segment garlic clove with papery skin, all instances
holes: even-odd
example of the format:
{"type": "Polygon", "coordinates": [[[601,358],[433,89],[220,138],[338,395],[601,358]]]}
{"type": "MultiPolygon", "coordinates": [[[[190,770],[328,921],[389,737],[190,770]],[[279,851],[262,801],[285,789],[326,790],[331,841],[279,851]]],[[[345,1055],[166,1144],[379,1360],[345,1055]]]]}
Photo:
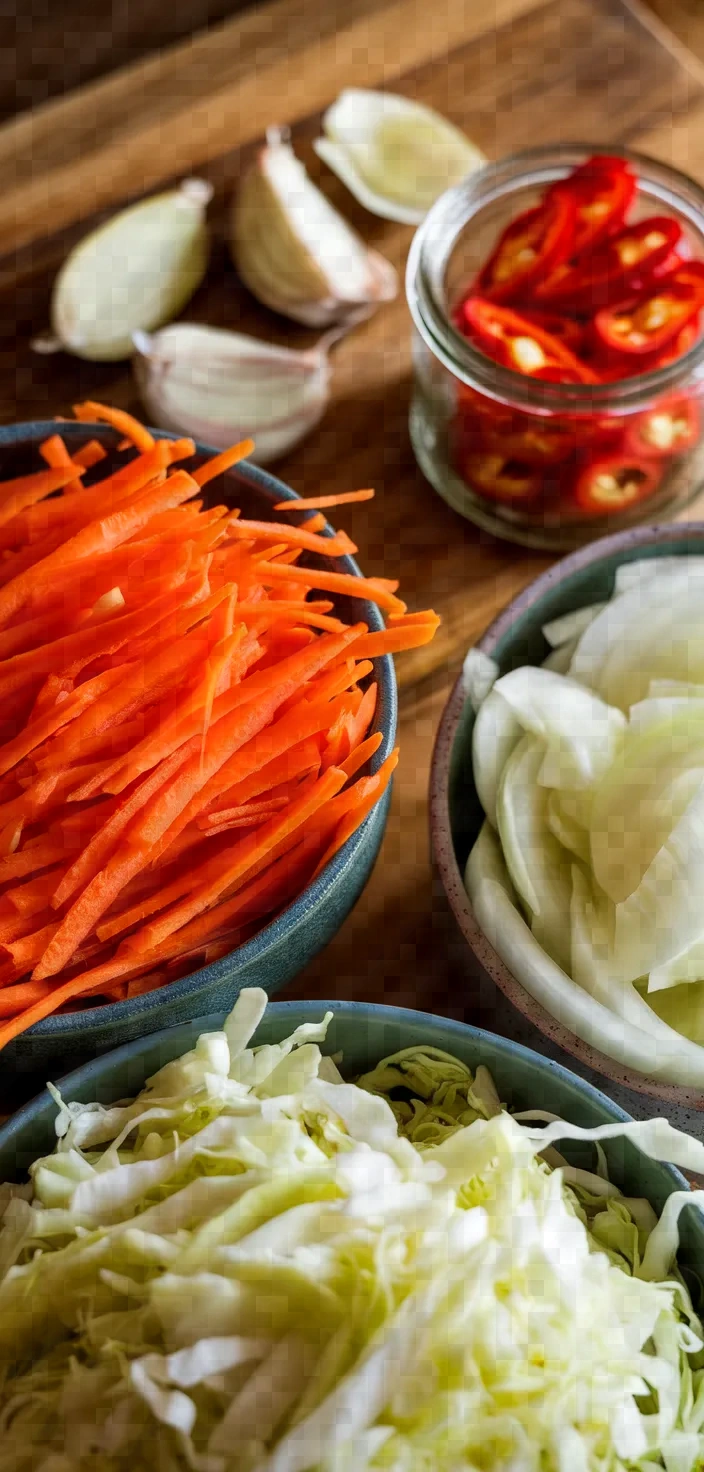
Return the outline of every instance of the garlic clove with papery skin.
{"type": "Polygon", "coordinates": [[[140,393],[151,424],[189,437],[220,450],[247,436],[255,439],[255,460],[264,464],[279,458],[301,440],[320,420],[328,404],[330,375],[328,355],[332,335],[313,348],[302,352],[278,347],[246,335],[197,324],[176,322],[153,335],[135,333],[133,365],[140,393]]]}
{"type": "Polygon", "coordinates": [[[340,178],[360,203],[377,216],[407,224],[419,224],[437,198],[447,189],[486,163],[485,156],[464,134],[434,110],[396,94],[360,89],[346,89],[323,117],[324,136],[313,144],[317,153],[340,178]]]}
{"type": "Polygon", "coordinates": [[[154,329],[178,315],[201,282],[207,269],[210,246],[205,214],[213,189],[205,180],[187,179],[179,187],[141,201],[119,212],[81,240],[65,261],[54,284],[51,313],[54,338],[37,340],[36,349],[45,352],[62,348],[90,361],[115,361],[131,357],[133,331],[154,329]]]}
{"type": "Polygon", "coordinates": [[[310,327],[326,327],[397,296],[398,282],[394,267],[382,256],[368,247],[306,174],[306,169],[277,129],[269,129],[265,145],[241,183],[235,200],[232,217],[232,254],[242,281],[264,305],[310,327]]]}

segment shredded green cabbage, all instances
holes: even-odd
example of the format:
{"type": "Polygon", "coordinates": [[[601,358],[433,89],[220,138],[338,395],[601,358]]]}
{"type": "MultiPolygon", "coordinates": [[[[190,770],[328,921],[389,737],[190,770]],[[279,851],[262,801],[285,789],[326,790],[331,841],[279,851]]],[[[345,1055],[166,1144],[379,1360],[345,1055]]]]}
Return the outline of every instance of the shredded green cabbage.
{"type": "Polygon", "coordinates": [[[223,1031],[202,1036],[192,1052],[161,1070],[134,1101],[118,1107],[58,1102],[57,1150],[31,1167],[31,1187],[5,1187],[0,1245],[0,1472],[411,1472],[695,1472],[704,1456],[704,1331],[674,1265],[679,1215],[689,1196],[673,1194],[659,1223],[647,1202],[623,1198],[608,1178],[599,1144],[593,1172],[569,1167],[553,1146],[568,1135],[590,1140],[629,1133],[647,1154],[703,1169],[704,1147],[659,1120],[583,1131],[540,1113],[515,1119],[503,1110],[490,1075],[431,1047],[407,1047],[352,1084],[321,1051],[329,1016],[277,1045],[249,1046],[267,1000],[260,991],[243,992],[223,1031]]]}

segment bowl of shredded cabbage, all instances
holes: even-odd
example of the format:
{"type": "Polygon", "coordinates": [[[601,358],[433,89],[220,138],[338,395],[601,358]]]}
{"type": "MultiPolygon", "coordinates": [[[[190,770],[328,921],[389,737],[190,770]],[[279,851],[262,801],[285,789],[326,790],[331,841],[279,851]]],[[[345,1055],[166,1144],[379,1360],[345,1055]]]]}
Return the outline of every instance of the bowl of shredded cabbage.
{"type": "Polygon", "coordinates": [[[434,854],[451,904],[479,967],[555,1042],[615,1081],[700,1110],[704,1105],[704,633],[704,524],[644,528],[597,542],[557,564],[504,611],[469,655],[440,725],[430,793],[434,854]]]}
{"type": "Polygon", "coordinates": [[[77,1071],[17,1114],[0,1134],[3,1223],[0,1230],[0,1469],[16,1472],[339,1472],[596,1469],[693,1472],[704,1459],[704,1328],[698,1314],[698,1267],[704,1265],[704,1224],[677,1166],[702,1171],[704,1146],[659,1119],[636,1123],[576,1076],[515,1044],[446,1019],[365,1004],[267,1004],[265,992],[243,991],[229,1017],[201,1019],[124,1046],[77,1071]]]}

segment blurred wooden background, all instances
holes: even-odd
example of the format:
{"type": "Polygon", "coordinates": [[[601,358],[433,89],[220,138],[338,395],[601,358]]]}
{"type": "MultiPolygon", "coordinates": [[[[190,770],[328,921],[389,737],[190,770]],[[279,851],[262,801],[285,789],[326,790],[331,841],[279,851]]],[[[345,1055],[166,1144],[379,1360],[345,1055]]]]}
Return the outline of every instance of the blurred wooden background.
{"type": "MultiPolygon", "coordinates": [[[[250,7],[253,0],[108,0],[108,4],[93,0],[0,0],[0,122],[185,39],[250,7]]],[[[655,15],[704,60],[704,0],[642,0],[655,15]]],[[[481,0],[467,0],[468,17],[481,0]]]]}

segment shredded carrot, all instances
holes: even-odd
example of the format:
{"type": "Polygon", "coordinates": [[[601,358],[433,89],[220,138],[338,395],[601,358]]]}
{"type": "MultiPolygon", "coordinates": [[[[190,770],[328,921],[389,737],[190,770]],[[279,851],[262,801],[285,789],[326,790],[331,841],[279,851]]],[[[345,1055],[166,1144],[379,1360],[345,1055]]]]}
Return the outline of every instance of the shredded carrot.
{"type": "Polygon", "coordinates": [[[372,489],[363,489],[357,491],[295,499],[282,501],[274,505],[273,511],[304,511],[308,509],[317,509],[330,508],[342,505],[368,501],[374,498],[376,492],[372,489]]]}
{"type": "Polygon", "coordinates": [[[92,401],[87,401],[74,407],[74,416],[82,422],[106,422],[132,443],[138,450],[145,451],[153,448],[155,441],[149,430],[127,412],[108,407],[92,401]]]}
{"type": "Polygon", "coordinates": [[[395,581],[334,570],[334,560],[357,550],[346,533],[326,530],[323,508],[372,499],[368,491],[277,503],[275,511],[310,513],[299,523],[249,519],[225,504],[204,509],[200,489],[253,451],[249,440],[211,458],[191,476],[176,466],[196,453],[192,440],[160,440],[126,413],[87,401],[76,409],[77,420],[107,422],[134,452],[123,467],[84,487],[80,476],[107,457],[97,438],[72,452],[58,430],[39,447],[45,467],[0,486],[0,957],[0,1047],[58,1009],[80,1009],[84,995],[120,1004],[241,946],[308,885],[382,797],[397,757],[392,753],[373,776],[360,775],[381,744],[372,659],[428,642],[439,622],[433,613],[407,614],[395,581]],[[375,602],[389,618],[384,632],[342,619],[336,601],[348,597],[375,602]]]}
{"type": "Polygon", "coordinates": [[[193,473],[193,477],[201,487],[251,454],[254,449],[254,442],[250,439],[245,439],[211,459],[193,473]]]}

